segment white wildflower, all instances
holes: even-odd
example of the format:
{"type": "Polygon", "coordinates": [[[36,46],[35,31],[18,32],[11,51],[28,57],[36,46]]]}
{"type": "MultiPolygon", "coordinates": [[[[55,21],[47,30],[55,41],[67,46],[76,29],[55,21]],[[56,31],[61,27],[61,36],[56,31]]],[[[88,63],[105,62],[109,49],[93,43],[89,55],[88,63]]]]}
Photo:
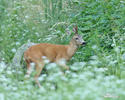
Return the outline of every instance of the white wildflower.
{"type": "Polygon", "coordinates": [[[12,90],[15,91],[17,90],[17,87],[13,87],[12,90]]]}
{"type": "Polygon", "coordinates": [[[14,48],[11,50],[14,54],[16,51],[16,49],[14,48]]]}
{"type": "Polygon", "coordinates": [[[44,59],[44,63],[47,64],[50,62],[47,58],[45,61],[44,59]]]}
{"type": "Polygon", "coordinates": [[[34,68],[35,67],[35,63],[30,63],[30,66],[34,68]]]}
{"type": "Polygon", "coordinates": [[[42,59],[47,59],[47,57],[46,56],[42,56],[42,59]]]}
{"type": "Polygon", "coordinates": [[[105,68],[95,68],[95,71],[99,72],[103,72],[109,69],[105,68]]]}
{"type": "Polygon", "coordinates": [[[52,69],[56,67],[56,63],[51,63],[45,68],[48,70],[52,69]]]}
{"type": "Polygon", "coordinates": [[[18,42],[16,42],[16,45],[20,45],[20,43],[18,42]]]}
{"type": "Polygon", "coordinates": [[[38,79],[39,81],[43,81],[44,79],[44,77],[40,76],[38,79]]]}
{"type": "Polygon", "coordinates": [[[11,75],[9,74],[12,74],[12,71],[9,71],[8,69],[7,74],[11,75]]]}
{"type": "Polygon", "coordinates": [[[88,62],[92,65],[96,65],[100,62],[92,60],[88,62]]]}
{"type": "Polygon", "coordinates": [[[91,56],[91,59],[96,60],[98,59],[98,56],[94,55],[95,56],[91,56]]]}
{"type": "Polygon", "coordinates": [[[44,87],[40,87],[40,92],[46,92],[46,89],[44,87]]]}
{"type": "Polygon", "coordinates": [[[115,47],[115,44],[111,44],[112,47],[115,47]]]}
{"type": "Polygon", "coordinates": [[[63,76],[60,78],[64,81],[68,81],[69,80],[65,77],[63,76]]]}
{"type": "Polygon", "coordinates": [[[53,84],[50,88],[51,90],[55,90],[56,88],[53,84]]]}
{"type": "Polygon", "coordinates": [[[79,76],[75,73],[71,73],[71,74],[73,78],[77,78],[79,76]]]}
{"type": "Polygon", "coordinates": [[[23,74],[23,72],[21,71],[17,71],[18,74],[23,74]]]}
{"type": "Polygon", "coordinates": [[[115,47],[114,51],[118,53],[120,52],[120,51],[119,47],[115,47]]]}
{"type": "Polygon", "coordinates": [[[26,19],[30,18],[28,17],[30,16],[25,16],[26,19]]]}
{"type": "Polygon", "coordinates": [[[3,93],[0,93],[0,100],[5,100],[4,95],[3,93]]]}
{"type": "Polygon", "coordinates": [[[93,45],[92,48],[93,49],[97,49],[98,48],[97,45],[93,45]]]}
{"type": "Polygon", "coordinates": [[[122,56],[122,60],[124,60],[125,62],[125,52],[122,56]]]}
{"type": "Polygon", "coordinates": [[[66,64],[66,60],[65,59],[61,59],[61,61],[60,59],[58,63],[62,65],[66,64]]]}
{"type": "Polygon", "coordinates": [[[34,33],[38,36],[39,36],[39,33],[38,32],[34,33]]]}
{"type": "Polygon", "coordinates": [[[72,71],[66,70],[65,73],[70,74],[71,72],[72,71]]]}
{"type": "Polygon", "coordinates": [[[0,72],[1,72],[7,67],[5,63],[6,62],[0,62],[0,72]]]}

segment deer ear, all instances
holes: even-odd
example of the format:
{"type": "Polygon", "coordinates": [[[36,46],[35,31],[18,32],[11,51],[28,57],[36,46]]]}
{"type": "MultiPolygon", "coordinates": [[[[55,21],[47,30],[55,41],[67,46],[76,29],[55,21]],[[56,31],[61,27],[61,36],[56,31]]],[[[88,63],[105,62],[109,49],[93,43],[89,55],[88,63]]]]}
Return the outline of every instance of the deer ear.
{"type": "Polygon", "coordinates": [[[76,34],[78,34],[78,27],[76,26],[73,27],[73,32],[76,34]]]}

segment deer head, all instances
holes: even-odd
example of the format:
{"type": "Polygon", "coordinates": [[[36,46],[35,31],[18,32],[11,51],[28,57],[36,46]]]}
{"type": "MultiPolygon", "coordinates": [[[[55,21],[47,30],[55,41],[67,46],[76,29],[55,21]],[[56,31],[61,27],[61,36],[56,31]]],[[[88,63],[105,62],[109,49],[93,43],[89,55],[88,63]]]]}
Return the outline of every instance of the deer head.
{"type": "Polygon", "coordinates": [[[75,44],[79,46],[80,45],[85,45],[87,43],[81,38],[83,37],[78,34],[78,27],[76,25],[73,29],[74,33],[75,33],[73,37],[74,38],[72,38],[75,43],[75,44]]]}

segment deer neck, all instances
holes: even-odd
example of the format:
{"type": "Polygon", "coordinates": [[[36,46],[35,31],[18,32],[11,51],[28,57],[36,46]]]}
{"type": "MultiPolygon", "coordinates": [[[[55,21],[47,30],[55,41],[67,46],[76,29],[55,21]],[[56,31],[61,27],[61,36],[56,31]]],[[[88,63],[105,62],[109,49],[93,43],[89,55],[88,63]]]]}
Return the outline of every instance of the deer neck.
{"type": "Polygon", "coordinates": [[[71,58],[75,53],[78,47],[78,46],[74,40],[72,39],[69,44],[68,47],[67,53],[68,53],[69,58],[71,58]]]}

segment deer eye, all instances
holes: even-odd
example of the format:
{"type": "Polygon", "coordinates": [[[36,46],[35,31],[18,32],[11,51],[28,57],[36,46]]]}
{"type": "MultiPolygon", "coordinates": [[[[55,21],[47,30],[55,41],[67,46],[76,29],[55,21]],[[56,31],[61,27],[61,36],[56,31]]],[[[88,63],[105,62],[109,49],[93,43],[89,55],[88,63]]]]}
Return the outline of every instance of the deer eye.
{"type": "Polygon", "coordinates": [[[80,38],[75,38],[77,40],[80,38]]]}

